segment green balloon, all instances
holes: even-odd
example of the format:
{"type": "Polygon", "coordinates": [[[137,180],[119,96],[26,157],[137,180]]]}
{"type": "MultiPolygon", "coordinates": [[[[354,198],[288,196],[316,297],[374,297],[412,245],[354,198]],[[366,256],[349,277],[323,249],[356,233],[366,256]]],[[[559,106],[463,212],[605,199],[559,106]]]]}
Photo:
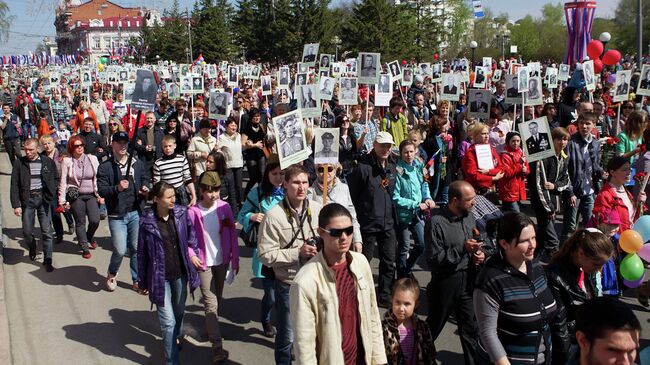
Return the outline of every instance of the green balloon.
{"type": "Polygon", "coordinates": [[[108,58],[104,57],[102,57],[101,56],[100,61],[102,64],[106,64],[108,62],[108,58]]]}
{"type": "Polygon", "coordinates": [[[625,279],[629,281],[635,281],[641,278],[644,273],[644,268],[641,258],[636,254],[632,253],[626,255],[622,261],[619,267],[621,276],[625,279]]]}

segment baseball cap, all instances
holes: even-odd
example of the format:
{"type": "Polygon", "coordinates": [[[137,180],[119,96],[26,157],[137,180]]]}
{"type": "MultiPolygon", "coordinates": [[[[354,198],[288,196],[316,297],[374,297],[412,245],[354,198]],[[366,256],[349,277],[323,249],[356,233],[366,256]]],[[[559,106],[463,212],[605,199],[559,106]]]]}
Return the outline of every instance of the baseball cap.
{"type": "Polygon", "coordinates": [[[393,146],[395,144],[392,136],[389,132],[381,131],[383,132],[378,132],[378,133],[374,141],[376,143],[384,144],[385,143],[389,143],[393,146]]]}
{"type": "Polygon", "coordinates": [[[124,141],[128,142],[129,140],[129,136],[127,132],[123,131],[120,131],[112,135],[112,142],[117,142],[124,141]]]}
{"type": "Polygon", "coordinates": [[[423,81],[423,77],[419,75],[416,75],[414,79],[415,82],[418,83],[422,83],[423,81]]]}

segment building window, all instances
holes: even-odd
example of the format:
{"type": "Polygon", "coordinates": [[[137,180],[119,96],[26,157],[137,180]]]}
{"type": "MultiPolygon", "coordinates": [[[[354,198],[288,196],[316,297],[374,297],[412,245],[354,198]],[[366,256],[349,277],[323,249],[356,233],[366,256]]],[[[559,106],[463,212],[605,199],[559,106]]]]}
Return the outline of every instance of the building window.
{"type": "Polygon", "coordinates": [[[101,49],[100,38],[101,37],[93,37],[93,48],[96,49],[101,49]]]}
{"type": "Polygon", "coordinates": [[[104,37],[104,48],[106,49],[111,48],[111,37],[104,37]]]}

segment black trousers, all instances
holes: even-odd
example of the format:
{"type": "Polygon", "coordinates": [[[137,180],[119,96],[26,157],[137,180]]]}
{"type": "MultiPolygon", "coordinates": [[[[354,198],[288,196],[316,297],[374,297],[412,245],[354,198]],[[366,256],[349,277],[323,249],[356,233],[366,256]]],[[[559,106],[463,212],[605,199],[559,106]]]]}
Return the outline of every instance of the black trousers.
{"type": "Polygon", "coordinates": [[[433,276],[427,287],[428,307],[428,315],[427,320],[433,340],[437,339],[445,325],[453,310],[457,323],[464,359],[466,365],[477,365],[477,352],[478,348],[477,339],[478,334],[474,316],[473,301],[473,276],[466,270],[454,272],[450,275],[440,276],[433,276]]]}
{"type": "Polygon", "coordinates": [[[387,303],[391,303],[391,296],[392,286],[395,278],[396,266],[396,261],[397,243],[396,234],[394,229],[390,229],[385,231],[374,233],[364,233],[362,230],[362,238],[363,242],[362,251],[370,263],[373,257],[375,244],[379,247],[379,271],[377,295],[379,302],[387,303]]]}

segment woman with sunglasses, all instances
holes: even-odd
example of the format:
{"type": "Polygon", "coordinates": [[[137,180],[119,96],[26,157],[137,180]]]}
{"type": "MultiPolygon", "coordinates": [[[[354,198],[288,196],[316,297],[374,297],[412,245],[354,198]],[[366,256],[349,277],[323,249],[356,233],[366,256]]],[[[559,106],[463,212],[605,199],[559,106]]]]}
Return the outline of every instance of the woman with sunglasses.
{"type": "Polygon", "coordinates": [[[612,121],[613,126],[612,130],[613,129],[612,133],[624,131],[627,119],[630,115],[635,109],[634,102],[629,100],[622,102],[621,107],[620,114],[612,121]]]}
{"type": "Polygon", "coordinates": [[[315,166],[316,174],[316,179],[312,185],[308,190],[309,199],[323,203],[324,182],[325,174],[328,174],[328,181],[327,200],[324,204],[337,203],[345,207],[351,214],[354,228],[353,243],[352,250],[356,252],[362,252],[362,240],[359,223],[358,222],[355,208],[352,202],[348,185],[336,176],[342,169],[341,163],[335,164],[318,164],[315,166]]]}
{"type": "Polygon", "coordinates": [[[64,157],[61,166],[61,178],[59,184],[59,205],[66,209],[71,210],[75,223],[75,229],[78,242],[82,249],[82,257],[89,260],[92,256],[89,250],[97,247],[94,235],[99,225],[100,218],[99,205],[104,203],[104,199],[99,196],[97,188],[97,171],[99,163],[94,155],[84,153],[84,142],[80,136],[76,135],[71,137],[67,145],[68,157],[64,157]],[[88,226],[86,229],[86,216],[88,220],[88,226]]]}
{"type": "MultiPolygon", "coordinates": [[[[246,232],[252,229],[258,229],[261,222],[268,211],[284,199],[284,190],[282,186],[284,179],[284,173],[280,167],[278,155],[272,154],[268,158],[262,181],[262,182],[251,189],[237,217],[237,221],[243,226],[242,230],[246,232]]],[[[265,337],[271,338],[275,336],[275,329],[271,323],[271,314],[275,301],[274,282],[274,278],[267,277],[263,274],[262,265],[258,258],[257,249],[255,248],[252,254],[253,259],[252,263],[253,273],[254,277],[262,279],[264,291],[264,295],[262,299],[261,314],[261,320],[265,337]]]]}
{"type": "Polygon", "coordinates": [[[109,118],[108,127],[108,141],[112,141],[112,135],[116,133],[121,131],[125,131],[124,127],[119,118],[115,117],[111,117],[109,118]]]}
{"type": "Polygon", "coordinates": [[[340,129],[339,140],[339,161],[342,166],[342,176],[346,176],[353,167],[353,161],[357,155],[358,151],[357,139],[355,136],[354,129],[351,124],[350,118],[347,114],[343,114],[336,117],[334,126],[340,129]]]}

